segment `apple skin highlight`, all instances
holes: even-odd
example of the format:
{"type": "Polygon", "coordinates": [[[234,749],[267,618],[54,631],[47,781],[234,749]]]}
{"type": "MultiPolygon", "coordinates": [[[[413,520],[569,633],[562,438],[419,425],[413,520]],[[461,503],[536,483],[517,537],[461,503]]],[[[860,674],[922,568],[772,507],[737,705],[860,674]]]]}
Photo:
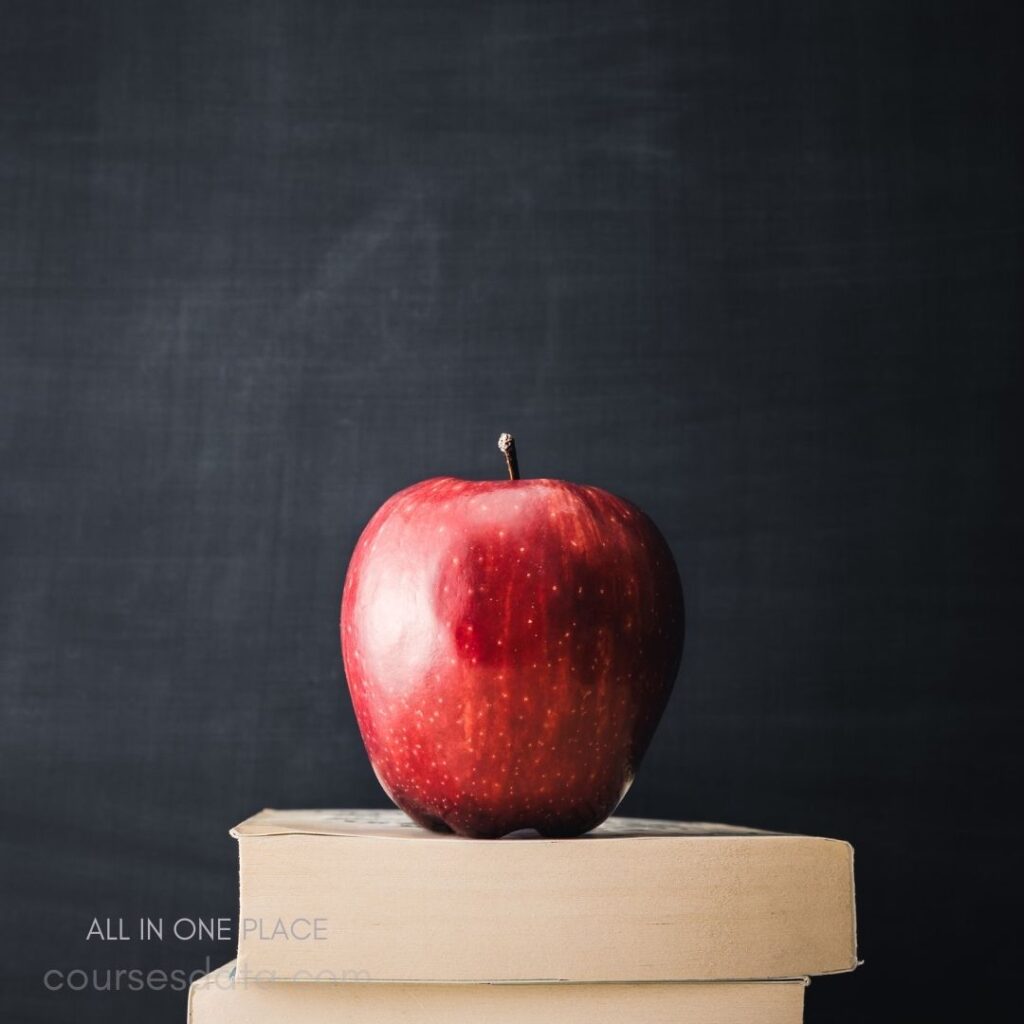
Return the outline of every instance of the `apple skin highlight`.
{"type": "Polygon", "coordinates": [[[395,494],[374,515],[357,543],[345,580],[340,625],[345,671],[358,724],[374,771],[389,797],[415,821],[428,828],[476,838],[494,838],[532,828],[549,838],[582,835],[608,818],[628,790],[671,693],[682,652],[684,621],[682,589],[672,554],[654,523],[638,507],[599,488],[548,479],[469,481],[449,477],[426,480],[395,494]]]}

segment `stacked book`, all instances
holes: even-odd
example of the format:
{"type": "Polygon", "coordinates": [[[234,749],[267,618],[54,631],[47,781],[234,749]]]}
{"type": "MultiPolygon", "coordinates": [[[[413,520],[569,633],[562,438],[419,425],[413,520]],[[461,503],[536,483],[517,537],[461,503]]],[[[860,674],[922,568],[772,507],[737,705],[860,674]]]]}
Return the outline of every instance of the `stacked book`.
{"type": "Polygon", "coordinates": [[[613,818],[583,838],[554,841],[527,834],[499,840],[470,840],[423,831],[398,812],[265,810],[232,830],[239,843],[241,898],[238,959],[194,983],[188,1000],[191,1024],[260,1024],[280,1021],[445,1024],[522,1021],[597,1024],[628,1021],[716,1024],[794,1024],[801,1021],[807,977],[851,970],[857,965],[852,848],[842,841],[724,826],[613,818]]]}

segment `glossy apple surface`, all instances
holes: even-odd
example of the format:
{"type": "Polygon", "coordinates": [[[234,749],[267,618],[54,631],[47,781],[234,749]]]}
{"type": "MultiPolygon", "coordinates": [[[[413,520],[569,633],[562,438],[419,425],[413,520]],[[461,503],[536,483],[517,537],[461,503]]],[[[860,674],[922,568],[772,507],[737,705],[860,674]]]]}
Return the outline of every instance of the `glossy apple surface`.
{"type": "Polygon", "coordinates": [[[439,478],[421,482],[393,496],[378,510],[359,539],[347,573],[341,609],[341,637],[346,676],[361,733],[377,777],[392,800],[422,826],[475,837],[495,837],[530,827],[547,836],[577,836],[595,827],[612,812],[629,787],[671,692],[682,651],[683,605],[679,577],[669,548],[652,521],[634,505],[597,488],[547,479],[482,481],[439,478]]]}

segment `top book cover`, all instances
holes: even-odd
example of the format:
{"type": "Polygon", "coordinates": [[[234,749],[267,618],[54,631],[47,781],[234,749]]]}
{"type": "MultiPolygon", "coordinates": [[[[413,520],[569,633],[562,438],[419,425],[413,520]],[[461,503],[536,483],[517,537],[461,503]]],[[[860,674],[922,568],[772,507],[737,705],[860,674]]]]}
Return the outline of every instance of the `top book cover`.
{"type": "Polygon", "coordinates": [[[483,982],[516,981],[683,981],[788,978],[853,970],[857,963],[852,847],[843,841],[716,824],[612,818],[592,832],[575,839],[547,839],[525,832],[500,840],[470,840],[423,830],[397,811],[264,810],[231,830],[240,847],[239,972],[264,979],[483,982]]]}

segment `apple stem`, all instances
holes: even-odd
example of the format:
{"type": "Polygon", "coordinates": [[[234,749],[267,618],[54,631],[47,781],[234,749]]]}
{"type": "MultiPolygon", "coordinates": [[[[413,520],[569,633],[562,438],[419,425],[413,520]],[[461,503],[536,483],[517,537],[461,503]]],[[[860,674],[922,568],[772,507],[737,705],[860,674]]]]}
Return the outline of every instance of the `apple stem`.
{"type": "Polygon", "coordinates": [[[520,479],[520,475],[516,450],[515,441],[512,435],[508,433],[503,433],[499,436],[498,443],[498,447],[505,457],[510,479],[514,481],[520,479]]]}

